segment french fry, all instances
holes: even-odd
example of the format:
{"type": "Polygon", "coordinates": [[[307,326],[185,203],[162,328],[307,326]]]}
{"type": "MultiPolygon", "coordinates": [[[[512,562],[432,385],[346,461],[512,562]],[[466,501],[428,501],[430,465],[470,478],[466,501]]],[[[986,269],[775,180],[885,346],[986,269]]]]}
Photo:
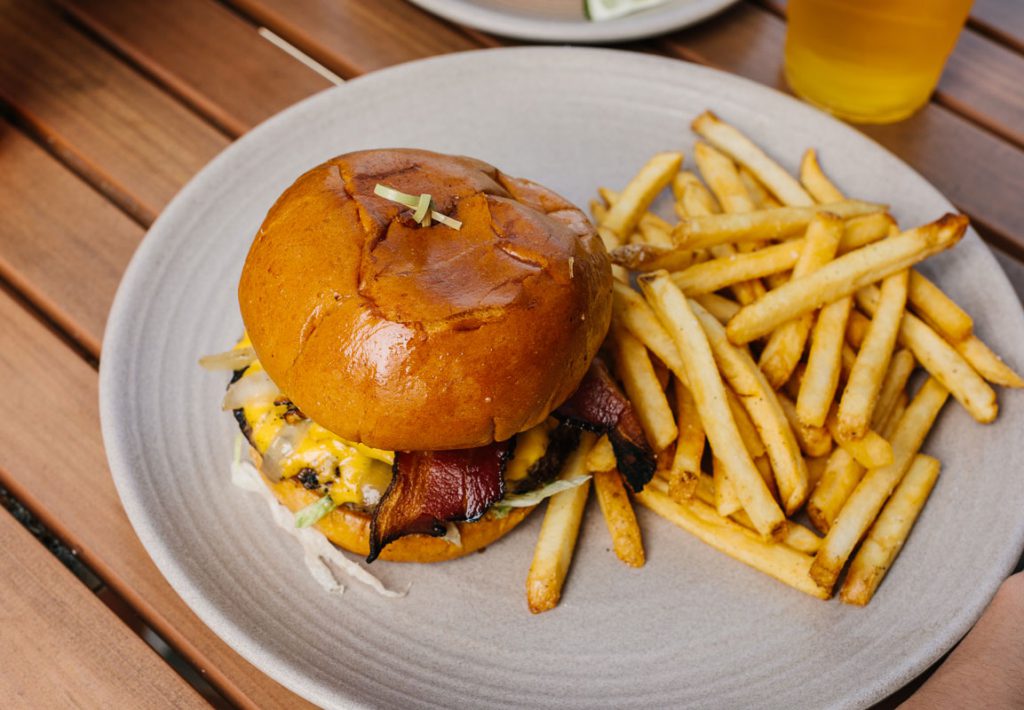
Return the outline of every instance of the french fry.
{"type": "Polygon", "coordinates": [[[674,247],[668,248],[652,245],[648,243],[638,244],[631,243],[617,247],[610,253],[613,264],[637,271],[650,271],[662,269],[670,271],[682,270],[692,265],[696,260],[696,252],[691,250],[679,250],[674,247]]]}
{"type": "Polygon", "coordinates": [[[731,159],[706,143],[697,142],[694,147],[694,159],[705,182],[716,198],[723,211],[727,213],[739,213],[755,211],[756,207],[741,179],[735,165],[731,159]]]}
{"type": "Polygon", "coordinates": [[[890,442],[873,430],[868,429],[862,437],[854,439],[844,438],[840,435],[835,407],[828,415],[826,424],[836,443],[850,452],[859,463],[867,468],[876,468],[890,464],[893,460],[893,451],[890,442]]]}
{"type": "Polygon", "coordinates": [[[752,252],[741,254],[734,254],[692,265],[673,274],[674,281],[689,296],[708,294],[723,288],[784,271],[791,270],[798,259],[805,243],[804,239],[797,239],[771,246],[752,252]]]}
{"type": "Polygon", "coordinates": [[[898,335],[908,291],[908,271],[902,271],[887,277],[882,284],[879,305],[865,334],[841,399],[837,415],[839,433],[847,440],[864,436],[869,429],[872,415],[877,402],[898,335]]]}
{"type": "Polygon", "coordinates": [[[821,479],[827,465],[829,457],[828,455],[817,457],[809,457],[805,458],[808,471],[809,487],[811,491],[815,491],[821,479]]]}
{"type": "Polygon", "coordinates": [[[624,283],[613,283],[613,316],[616,322],[626,329],[664,363],[677,377],[686,383],[686,374],[681,357],[675,343],[643,296],[624,283]]]}
{"type": "Polygon", "coordinates": [[[849,498],[830,529],[811,566],[811,576],[823,588],[832,590],[840,572],[853,550],[877,516],[879,511],[910,466],[950,392],[934,378],[930,378],[922,387],[904,413],[893,434],[894,461],[887,466],[869,469],[849,498]]]}
{"type": "Polygon", "coordinates": [[[632,405],[636,411],[648,440],[656,451],[661,451],[674,441],[678,433],[675,420],[663,389],[658,379],[645,346],[624,328],[615,327],[612,334],[616,370],[632,405]]]}
{"type": "Polygon", "coordinates": [[[770,332],[783,323],[840,298],[850,295],[880,279],[902,270],[926,257],[953,246],[963,235],[967,226],[967,218],[960,215],[947,215],[934,222],[850,252],[803,277],[794,279],[770,292],[756,302],[746,306],[729,322],[728,329],[730,340],[738,344],[746,343],[770,332]]]}
{"type": "Polygon", "coordinates": [[[693,299],[724,324],[728,322],[739,310],[741,306],[736,302],[716,294],[710,293],[697,296],[693,299]]]}
{"type": "Polygon", "coordinates": [[[648,488],[635,495],[637,502],[721,552],[800,591],[820,599],[827,599],[830,595],[811,580],[809,570],[812,558],[785,545],[767,543],[757,537],[757,533],[746,529],[738,523],[718,515],[713,508],[698,500],[683,504],[677,503],[664,493],[648,488]]]}
{"type": "Polygon", "coordinates": [[[760,473],[773,498],[778,501],[780,498],[777,485],[769,458],[765,454],[754,458],[755,466],[760,473]]]}
{"type": "Polygon", "coordinates": [[[867,534],[852,562],[840,594],[841,599],[844,603],[864,606],[870,601],[886,573],[899,553],[930,494],[939,475],[940,463],[937,459],[923,454],[918,454],[867,534]]]}
{"type": "MultiPolygon", "coordinates": [[[[786,513],[792,513],[802,505],[808,493],[806,468],[796,439],[774,391],[745,348],[736,347],[729,342],[723,326],[709,313],[694,302],[692,309],[704,330],[720,371],[739,398],[750,417],[764,446],[786,513]]],[[[732,467],[727,465],[730,478],[732,478],[732,467]]]]}
{"type": "Polygon", "coordinates": [[[715,508],[719,515],[729,516],[743,509],[741,503],[729,478],[725,466],[718,457],[713,457],[713,471],[715,508]]]}
{"type": "Polygon", "coordinates": [[[640,529],[633,509],[618,470],[614,469],[607,471],[594,472],[593,477],[594,490],[611,537],[614,551],[620,560],[631,567],[642,567],[645,562],[645,556],[640,529]]]}
{"type": "Polygon", "coordinates": [[[903,414],[909,402],[909,397],[906,391],[900,391],[898,395],[887,415],[881,418],[879,425],[880,432],[885,436],[889,437],[903,414]]]}
{"type": "Polygon", "coordinates": [[[705,330],[685,297],[673,283],[665,271],[640,276],[639,283],[648,301],[676,343],[684,361],[690,387],[713,453],[725,463],[737,494],[759,533],[767,539],[780,539],[785,533],[786,519],[761,476],[742,441],[734,419],[728,407],[725,391],[705,330]]]}
{"type": "Polygon", "coordinates": [[[617,462],[612,445],[606,435],[602,435],[590,450],[587,457],[586,464],[586,469],[591,472],[609,471],[617,468],[617,462]]]}
{"type": "Polygon", "coordinates": [[[853,457],[850,453],[841,447],[836,447],[828,457],[818,483],[810,496],[806,505],[806,511],[811,522],[818,531],[824,534],[828,532],[842,508],[865,473],[865,469],[853,457]]]}
{"type": "MultiPolygon", "coordinates": [[[[812,313],[808,312],[782,324],[770,334],[760,356],[759,365],[773,387],[778,388],[789,379],[801,358],[814,318],[812,313]]],[[[815,217],[808,228],[803,251],[793,269],[793,279],[799,279],[809,275],[832,260],[835,255],[843,230],[842,221],[826,212],[815,217]]]]}
{"type": "MultiPolygon", "coordinates": [[[[796,406],[790,398],[781,392],[777,392],[777,397],[791,427],[804,454],[808,457],[825,457],[832,451],[832,438],[826,427],[820,426],[807,425],[800,421],[797,413],[796,406]]],[[[813,484],[808,487],[813,488],[813,484]]]]}
{"type": "Polygon", "coordinates": [[[805,374],[801,382],[801,387],[796,404],[798,418],[804,425],[819,427],[824,425],[839,383],[846,326],[852,306],[852,297],[848,296],[825,306],[820,310],[811,332],[811,341],[805,374]]]}
{"type": "Polygon", "coordinates": [[[915,270],[910,273],[907,300],[913,311],[926,323],[949,341],[954,342],[968,338],[973,333],[973,319],[935,284],[915,270]]]}
{"type": "Polygon", "coordinates": [[[674,391],[676,402],[678,435],[673,459],[669,474],[669,493],[676,501],[692,497],[700,472],[706,437],[693,397],[686,386],[677,378],[674,383],[674,391]]]}
{"type": "Polygon", "coordinates": [[[659,192],[666,187],[679,170],[682,162],[682,156],[679,152],[658,153],[650,159],[620,193],[612,205],[601,225],[615,233],[621,239],[632,233],[637,223],[659,192]]]}
{"type": "MultiPolygon", "coordinates": [[[[952,394],[978,422],[988,423],[994,420],[998,413],[998,406],[995,392],[961,355],[930,327],[913,314],[904,313],[900,326],[899,343],[910,349],[920,364],[952,394]]],[[[866,287],[857,293],[856,298],[859,307],[873,315],[881,297],[877,287],[866,287]]]]}
{"type": "Polygon", "coordinates": [[[773,196],[769,193],[762,183],[757,178],[748,168],[741,166],[739,171],[741,180],[746,188],[757,209],[765,209],[781,207],[781,203],[773,196]]]}
{"type": "Polygon", "coordinates": [[[907,383],[916,365],[916,361],[910,351],[905,348],[901,348],[893,354],[883,380],[872,415],[870,427],[887,436],[883,424],[901,394],[905,396],[907,383]]]}
{"type": "Polygon", "coordinates": [[[705,111],[691,123],[692,130],[738,163],[746,167],[783,205],[800,206],[808,206],[813,204],[812,198],[792,176],[746,136],[733,126],[723,121],[709,111],[705,111]]]}
{"type": "Polygon", "coordinates": [[[844,199],[843,195],[824,174],[819,165],[815,148],[810,148],[805,153],[801,162],[800,171],[800,182],[813,199],[820,203],[836,202],[844,199]]]}
{"type": "Polygon", "coordinates": [[[954,347],[957,351],[980,375],[991,383],[1007,387],[1016,388],[1024,387],[1024,380],[981,340],[976,336],[972,335],[955,343],[954,347]]]}
{"type": "Polygon", "coordinates": [[[847,219],[884,212],[887,206],[851,200],[811,207],[786,207],[734,214],[696,213],[691,212],[673,228],[672,237],[677,247],[690,249],[711,247],[717,245],[764,241],[770,239],[785,239],[802,233],[817,214],[828,212],[842,219],[847,219]]]}
{"type": "Polygon", "coordinates": [[[754,460],[765,454],[765,449],[757,429],[740,399],[728,385],[725,390],[730,411],[732,414],[745,447],[754,460]]]}
{"type": "MultiPolygon", "coordinates": [[[[591,484],[589,480],[578,486],[555,494],[549,499],[526,582],[527,600],[531,613],[537,614],[554,608],[559,602],[563,585],[572,559],[580,524],[591,484]]],[[[560,475],[565,479],[586,474],[586,458],[597,437],[585,431],[581,436],[580,444],[566,462],[560,475]]]]}

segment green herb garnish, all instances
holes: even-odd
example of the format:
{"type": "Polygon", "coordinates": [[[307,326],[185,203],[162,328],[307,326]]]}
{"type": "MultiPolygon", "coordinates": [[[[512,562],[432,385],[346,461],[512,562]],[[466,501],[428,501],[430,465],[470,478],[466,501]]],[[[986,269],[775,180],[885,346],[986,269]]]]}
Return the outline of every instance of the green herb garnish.
{"type": "Polygon", "coordinates": [[[462,222],[434,210],[435,205],[431,195],[426,193],[416,196],[401,192],[393,188],[377,183],[374,189],[374,194],[388,200],[413,209],[413,219],[422,226],[430,226],[432,218],[444,225],[457,230],[461,228],[462,222]]]}

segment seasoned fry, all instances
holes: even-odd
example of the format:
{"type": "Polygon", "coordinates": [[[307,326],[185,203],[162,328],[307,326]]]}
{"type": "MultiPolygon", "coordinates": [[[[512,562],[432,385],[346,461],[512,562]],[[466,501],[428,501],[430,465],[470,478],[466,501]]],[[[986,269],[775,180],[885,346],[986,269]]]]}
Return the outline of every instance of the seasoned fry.
{"type": "Polygon", "coordinates": [[[728,322],[739,310],[741,306],[737,302],[716,294],[710,293],[697,296],[693,299],[724,324],[728,322]]]}
{"type": "Polygon", "coordinates": [[[691,123],[692,130],[738,163],[746,167],[783,205],[798,206],[808,206],[813,204],[812,198],[790,174],[740,131],[733,126],[723,121],[710,111],[705,111],[691,123]]]}
{"type": "Polygon", "coordinates": [[[853,492],[828,532],[811,568],[811,576],[822,587],[831,590],[842,568],[855,547],[877,516],[879,511],[910,466],[949,394],[948,390],[931,377],[916,395],[899,422],[893,435],[894,462],[886,466],[869,470],[853,492]]]}
{"type": "Polygon", "coordinates": [[[656,451],[661,451],[674,441],[678,433],[674,417],[660,382],[657,377],[646,348],[625,328],[615,327],[612,333],[616,370],[627,394],[636,411],[649,442],[656,451]]]}
{"type": "Polygon", "coordinates": [[[885,430],[882,425],[901,394],[905,396],[907,383],[916,365],[916,361],[910,351],[905,348],[901,348],[893,354],[883,380],[871,418],[870,427],[885,434],[885,430]]]}
{"type": "Polygon", "coordinates": [[[727,402],[724,384],[719,374],[705,330],[685,297],[673,283],[665,271],[641,276],[638,283],[663,324],[674,339],[684,361],[690,388],[713,452],[725,463],[737,494],[759,532],[767,539],[780,539],[785,532],[786,519],[761,476],[743,443],[727,402]]]}
{"type": "Polygon", "coordinates": [[[889,441],[876,432],[869,429],[863,437],[855,439],[847,439],[839,437],[838,425],[834,408],[827,417],[827,426],[837,444],[848,451],[860,464],[868,468],[874,468],[887,465],[893,461],[892,447],[889,441]]]}
{"type": "Polygon", "coordinates": [[[868,603],[901,549],[930,494],[939,474],[940,462],[935,458],[919,453],[869,531],[851,565],[840,594],[843,602],[862,606],[868,603]]]}
{"type": "Polygon", "coordinates": [[[764,186],[748,168],[741,166],[739,171],[741,180],[746,188],[757,209],[764,209],[782,207],[781,203],[773,196],[768,192],[764,186]]]}
{"type": "MultiPolygon", "coordinates": [[[[949,391],[971,414],[978,422],[987,423],[996,419],[998,408],[995,392],[958,352],[924,322],[910,313],[904,313],[900,328],[899,342],[910,349],[920,364],[949,391]]],[[[874,314],[880,299],[879,290],[875,287],[867,287],[857,292],[857,305],[870,314],[874,314]]]]}
{"type": "Polygon", "coordinates": [[[973,331],[973,321],[969,315],[937,286],[915,270],[910,273],[907,300],[914,312],[927,324],[948,340],[955,343],[970,336],[973,331]]]}
{"type": "Polygon", "coordinates": [[[612,205],[601,225],[615,233],[621,240],[632,233],[639,220],[659,192],[666,187],[678,171],[682,163],[681,153],[668,152],[657,154],[650,159],[622,191],[612,205]]]}
{"type": "Polygon", "coordinates": [[[743,254],[734,254],[692,265],[673,274],[673,280],[688,295],[693,296],[706,294],[743,282],[792,269],[804,247],[805,240],[797,239],[743,254]]]}
{"type": "Polygon", "coordinates": [[[671,247],[653,246],[649,242],[641,244],[629,244],[617,247],[610,254],[613,264],[637,271],[650,271],[662,269],[670,271],[682,270],[696,263],[697,253],[691,250],[681,250],[671,247]]]}
{"type": "Polygon", "coordinates": [[[623,327],[639,340],[675,375],[685,383],[687,380],[682,358],[672,338],[661,324],[659,319],[643,296],[624,283],[613,283],[613,319],[617,325],[623,327]]]}
{"type": "Polygon", "coordinates": [[[829,457],[828,455],[817,457],[808,457],[805,459],[808,471],[809,487],[811,491],[816,490],[827,465],[829,457]]]}
{"type": "Polygon", "coordinates": [[[678,501],[692,497],[700,472],[706,437],[693,397],[686,386],[677,378],[674,383],[674,392],[676,400],[678,435],[673,459],[668,478],[669,484],[669,494],[678,501]]]}
{"type": "Polygon", "coordinates": [[[798,418],[804,425],[820,427],[824,425],[839,383],[846,326],[852,306],[852,297],[848,296],[825,306],[821,309],[813,327],[807,364],[796,404],[798,418]]]}
{"type": "MultiPolygon", "coordinates": [[[[526,582],[527,600],[531,613],[537,614],[554,608],[560,599],[562,588],[572,559],[580,524],[591,484],[589,480],[577,487],[557,493],[549,499],[526,582]]],[[[585,432],[581,436],[580,444],[563,467],[561,478],[568,478],[585,475],[587,455],[595,440],[595,435],[585,432]]]]}
{"type": "Polygon", "coordinates": [[[832,450],[832,436],[824,426],[807,425],[800,421],[797,413],[796,406],[790,398],[781,392],[776,392],[777,397],[791,427],[804,454],[809,457],[820,457],[827,456],[832,450]]]}
{"type": "MultiPolygon", "coordinates": [[[[729,342],[723,326],[709,313],[694,302],[692,309],[704,330],[720,371],[739,398],[750,417],[765,448],[785,510],[790,514],[802,505],[808,493],[806,468],[796,439],[774,391],[745,348],[736,347],[729,342]]],[[[726,466],[731,479],[733,468],[726,466]]]]}
{"type": "Polygon", "coordinates": [[[713,457],[713,472],[715,509],[721,516],[729,516],[741,510],[742,506],[728,475],[726,468],[719,458],[713,457]]]}
{"type": "Polygon", "coordinates": [[[879,431],[886,437],[891,437],[891,435],[909,403],[909,397],[906,391],[900,391],[888,414],[881,418],[879,424],[879,431]]]}
{"type": "Polygon", "coordinates": [[[953,246],[963,235],[967,226],[967,218],[961,215],[947,215],[937,221],[872,244],[839,257],[823,267],[801,278],[796,278],[770,292],[753,304],[745,306],[728,324],[729,339],[738,344],[745,343],[769,333],[783,323],[845,296],[901,270],[933,254],[953,246]]]}
{"type": "Polygon", "coordinates": [[[613,549],[620,560],[631,567],[641,567],[646,563],[641,533],[634,511],[618,470],[613,469],[608,471],[594,472],[593,477],[594,490],[612,539],[613,549]]]}
{"type": "Polygon", "coordinates": [[[586,462],[586,469],[591,472],[609,471],[618,467],[613,448],[607,436],[603,435],[597,441],[593,447],[589,451],[586,462]]]}
{"type": "Polygon", "coordinates": [[[765,454],[764,445],[751,418],[740,399],[728,385],[725,390],[730,410],[733,416],[744,445],[754,460],[765,454]]]}
{"type": "Polygon", "coordinates": [[[673,228],[672,237],[677,247],[689,249],[770,239],[783,239],[797,235],[804,231],[816,215],[827,212],[844,219],[884,212],[887,206],[851,200],[826,204],[812,207],[786,207],[735,214],[702,214],[692,212],[673,228]]]}
{"type": "Polygon", "coordinates": [[[767,543],[757,537],[757,533],[748,530],[738,523],[718,515],[713,508],[698,499],[685,504],[677,503],[665,494],[649,487],[635,495],[636,501],[721,552],[800,591],[821,599],[827,599],[830,595],[813,582],[809,576],[809,570],[812,558],[785,545],[767,543]]]}
{"type": "Polygon", "coordinates": [[[819,165],[815,148],[810,148],[805,153],[801,162],[800,171],[800,182],[813,199],[820,203],[836,202],[844,199],[843,195],[824,174],[819,165]]]}
{"type": "Polygon", "coordinates": [[[699,170],[709,188],[716,198],[723,211],[727,213],[739,213],[755,211],[756,207],[741,179],[735,165],[731,159],[706,143],[697,142],[694,147],[694,157],[699,170]]]}
{"type": "Polygon", "coordinates": [[[864,475],[865,469],[853,457],[850,453],[841,447],[836,447],[828,457],[818,483],[807,502],[806,511],[814,527],[823,534],[828,532],[845,503],[864,475]]]}
{"type": "Polygon", "coordinates": [[[879,305],[863,339],[840,402],[838,413],[838,432],[846,439],[854,439],[864,436],[870,425],[871,419],[898,335],[908,291],[908,271],[902,271],[887,277],[882,284],[879,305]]]}
{"type": "MultiPolygon", "coordinates": [[[[778,388],[789,379],[801,358],[814,318],[813,313],[807,312],[781,325],[772,332],[762,351],[758,364],[773,387],[778,388]]],[[[832,260],[835,255],[843,230],[841,220],[826,212],[815,217],[808,228],[804,248],[793,270],[793,279],[799,279],[812,273],[832,260]]]]}
{"type": "Polygon", "coordinates": [[[1024,387],[1024,380],[981,340],[976,336],[972,335],[954,344],[956,350],[979,374],[991,383],[1007,387],[1018,388],[1024,387]]]}

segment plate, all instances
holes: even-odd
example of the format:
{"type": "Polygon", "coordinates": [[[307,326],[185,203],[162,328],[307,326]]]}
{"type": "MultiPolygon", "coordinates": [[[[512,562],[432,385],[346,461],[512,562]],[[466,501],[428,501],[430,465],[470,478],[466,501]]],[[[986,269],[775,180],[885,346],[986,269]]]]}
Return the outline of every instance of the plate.
{"type": "MultiPolygon", "coordinates": [[[[861,609],[808,598],[718,553],[641,510],[649,562],[637,571],[616,561],[600,513],[590,509],[561,606],[533,617],[525,607],[524,582],[541,518],[539,514],[481,554],[434,566],[375,563],[372,569],[394,588],[413,584],[404,600],[387,600],[354,582],[342,596],[326,595],[306,571],[296,542],[274,527],[264,502],[231,486],[228,471],[235,426],[218,408],[226,378],[199,369],[196,358],[226,348],[241,331],[235,289],[247,247],[272,201],[301,172],[335,154],[371,147],[412,146],[477,156],[512,174],[535,178],[584,206],[597,185],[622,186],[651,153],[669,148],[691,153],[690,119],[707,107],[739,125],[792,170],[807,145],[818,146],[824,166],[850,195],[891,204],[903,225],[924,222],[954,208],[924,179],[860,133],[791,98],[743,79],[678,61],[608,50],[569,48],[516,48],[449,55],[380,71],[312,97],[271,119],[230,146],[187,185],[154,224],[124,276],[108,323],[101,370],[101,410],[104,438],[118,491],[138,535],[171,585],[211,628],[250,662],[289,688],[322,706],[475,707],[855,707],[868,705],[900,687],[940,657],[975,621],[1024,547],[1024,461],[1015,436],[1024,429],[1024,398],[1004,391],[1000,418],[993,426],[977,426],[958,405],[948,405],[925,449],[945,463],[939,482],[905,549],[869,608],[861,609]]],[[[977,317],[979,334],[1018,365],[1024,350],[1024,320],[1016,296],[985,245],[972,231],[955,250],[927,262],[925,270],[977,317]]]]}
{"type": "Polygon", "coordinates": [[[593,22],[586,19],[583,9],[583,0],[409,0],[414,4],[428,11],[454,22],[498,35],[531,41],[567,43],[602,43],[630,41],[667,33],[697,23],[735,3],[738,0],[672,0],[665,4],[609,21],[593,22]]]}

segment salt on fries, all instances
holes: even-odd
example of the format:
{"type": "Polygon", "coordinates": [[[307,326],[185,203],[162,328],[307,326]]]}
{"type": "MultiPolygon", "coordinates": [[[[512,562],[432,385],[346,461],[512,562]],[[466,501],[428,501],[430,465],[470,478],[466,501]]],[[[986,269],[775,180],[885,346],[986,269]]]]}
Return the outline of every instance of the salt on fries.
{"type": "MultiPolygon", "coordinates": [[[[683,169],[680,152],[655,154],[621,191],[601,187],[591,209],[615,265],[613,324],[607,348],[659,462],[654,479],[631,499],[723,553],[812,596],[828,600],[836,588],[844,604],[867,605],[902,548],[937,481],[941,463],[919,451],[947,399],[954,398],[979,422],[991,422],[999,413],[994,386],[1023,387],[1024,380],[976,335],[974,319],[915,265],[957,243],[967,229],[967,218],[954,214],[908,229],[899,229],[885,205],[850,198],[827,177],[813,148],[804,153],[796,178],[735,127],[707,111],[694,121],[696,173],[683,169]],[[674,224],[648,211],[659,193],[670,186],[678,221],[674,224]],[[912,397],[907,390],[918,368],[930,375],[912,397]],[[818,533],[791,519],[802,510],[818,533]]],[[[630,566],[645,563],[641,532],[608,439],[585,436],[562,476],[590,475],[617,557],[630,566]]],[[[590,482],[551,497],[527,584],[531,611],[549,609],[559,601],[590,482]]]]}

